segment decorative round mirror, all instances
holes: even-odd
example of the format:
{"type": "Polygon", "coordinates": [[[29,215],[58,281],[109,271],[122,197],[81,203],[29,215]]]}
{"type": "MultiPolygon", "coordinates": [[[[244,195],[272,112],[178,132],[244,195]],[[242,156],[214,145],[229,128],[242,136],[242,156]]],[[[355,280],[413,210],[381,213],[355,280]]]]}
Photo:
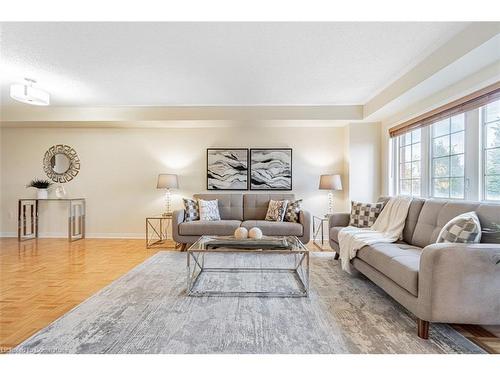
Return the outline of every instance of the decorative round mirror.
{"type": "Polygon", "coordinates": [[[49,150],[45,153],[43,161],[44,171],[51,180],[55,182],[62,182],[62,183],[70,181],[79,173],[80,165],[80,161],[76,152],[74,149],[66,145],[56,145],[49,148],[49,150]]]}

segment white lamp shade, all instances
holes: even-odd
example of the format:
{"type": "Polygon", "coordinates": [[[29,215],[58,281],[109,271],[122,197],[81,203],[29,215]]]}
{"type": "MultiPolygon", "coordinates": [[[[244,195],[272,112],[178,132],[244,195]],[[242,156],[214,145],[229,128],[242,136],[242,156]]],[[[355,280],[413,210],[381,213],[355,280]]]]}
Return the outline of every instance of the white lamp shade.
{"type": "Polygon", "coordinates": [[[174,189],[178,188],[178,176],[174,174],[160,174],[158,175],[157,188],[160,189],[174,189]]]}
{"type": "Polygon", "coordinates": [[[321,175],[320,178],[319,189],[324,190],[342,190],[342,187],[341,176],[337,174],[327,174],[325,175],[321,175]]]}
{"type": "Polygon", "coordinates": [[[13,84],[10,88],[10,94],[11,98],[24,103],[34,105],[42,106],[46,106],[50,104],[50,95],[45,91],[27,84],[13,84]]]}

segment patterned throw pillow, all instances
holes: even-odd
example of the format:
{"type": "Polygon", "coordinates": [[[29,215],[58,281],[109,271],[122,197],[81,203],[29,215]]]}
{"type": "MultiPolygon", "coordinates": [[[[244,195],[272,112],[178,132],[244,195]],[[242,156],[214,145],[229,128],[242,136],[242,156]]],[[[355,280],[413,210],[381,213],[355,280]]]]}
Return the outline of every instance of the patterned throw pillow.
{"type": "Polygon", "coordinates": [[[198,220],[200,219],[198,202],[196,200],[183,198],[183,199],[185,214],[184,220],[187,222],[198,220]]]}
{"type": "Polygon", "coordinates": [[[353,226],[361,228],[368,228],[372,226],[375,222],[377,218],[382,210],[384,206],[384,202],[370,203],[364,203],[353,201],[351,203],[350,226],[353,226]]]}
{"type": "Polygon", "coordinates": [[[288,200],[279,201],[271,200],[269,202],[268,208],[265,219],[267,221],[283,221],[288,203],[288,200]]]}
{"type": "Polygon", "coordinates": [[[198,201],[200,220],[203,221],[216,221],[221,220],[218,207],[218,200],[209,200],[211,201],[199,199],[198,201]]]}
{"type": "Polygon", "coordinates": [[[299,214],[301,210],[302,200],[303,199],[300,199],[293,202],[288,203],[285,214],[284,219],[284,221],[298,223],[299,221],[299,214]]]}
{"type": "Polygon", "coordinates": [[[475,212],[469,212],[460,215],[452,219],[441,229],[436,242],[438,243],[442,242],[455,243],[479,243],[481,239],[481,226],[478,218],[475,212]]]}

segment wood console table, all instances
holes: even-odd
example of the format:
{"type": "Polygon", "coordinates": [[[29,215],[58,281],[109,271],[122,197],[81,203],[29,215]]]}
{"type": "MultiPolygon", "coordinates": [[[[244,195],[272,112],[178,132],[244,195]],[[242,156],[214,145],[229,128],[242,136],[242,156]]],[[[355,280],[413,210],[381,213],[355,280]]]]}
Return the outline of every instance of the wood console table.
{"type": "Polygon", "coordinates": [[[86,203],[85,198],[64,198],[62,199],[19,199],[18,204],[18,240],[21,241],[38,238],[39,210],[39,202],[63,202],[67,203],[68,209],[68,241],[75,241],[85,238],[85,225],[86,203]]]}

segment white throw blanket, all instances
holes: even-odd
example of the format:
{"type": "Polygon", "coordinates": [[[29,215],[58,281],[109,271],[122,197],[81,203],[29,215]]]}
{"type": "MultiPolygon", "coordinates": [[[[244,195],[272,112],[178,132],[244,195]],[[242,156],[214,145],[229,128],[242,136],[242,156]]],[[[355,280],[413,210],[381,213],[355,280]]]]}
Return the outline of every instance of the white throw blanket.
{"type": "Polygon", "coordinates": [[[376,243],[391,243],[397,241],[400,237],[403,231],[410,204],[412,199],[409,197],[394,197],[387,202],[382,211],[371,228],[360,228],[349,226],[339,231],[338,237],[339,241],[341,265],[343,270],[352,273],[350,265],[351,259],[355,258],[358,250],[364,246],[376,243]]]}

